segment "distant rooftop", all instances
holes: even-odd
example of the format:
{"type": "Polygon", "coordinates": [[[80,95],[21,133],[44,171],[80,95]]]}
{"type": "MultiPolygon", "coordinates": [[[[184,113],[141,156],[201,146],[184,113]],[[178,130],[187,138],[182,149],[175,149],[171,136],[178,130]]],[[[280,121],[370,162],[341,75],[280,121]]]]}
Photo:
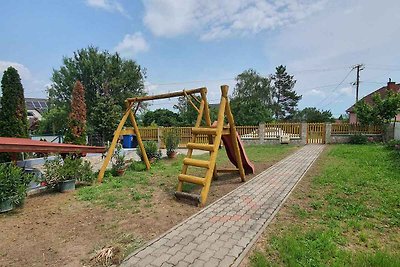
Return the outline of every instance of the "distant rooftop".
{"type": "Polygon", "coordinates": [[[44,98],[25,98],[26,108],[28,110],[36,110],[41,113],[44,113],[48,108],[48,99],[44,98]]]}

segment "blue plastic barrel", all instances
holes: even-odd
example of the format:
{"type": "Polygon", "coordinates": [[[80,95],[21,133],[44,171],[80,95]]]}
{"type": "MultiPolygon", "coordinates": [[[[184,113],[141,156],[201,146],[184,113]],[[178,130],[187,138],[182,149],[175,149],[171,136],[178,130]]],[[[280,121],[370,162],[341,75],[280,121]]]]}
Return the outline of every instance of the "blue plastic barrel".
{"type": "Polygon", "coordinates": [[[123,148],[132,148],[132,140],[133,136],[131,135],[123,135],[123,148]]]}

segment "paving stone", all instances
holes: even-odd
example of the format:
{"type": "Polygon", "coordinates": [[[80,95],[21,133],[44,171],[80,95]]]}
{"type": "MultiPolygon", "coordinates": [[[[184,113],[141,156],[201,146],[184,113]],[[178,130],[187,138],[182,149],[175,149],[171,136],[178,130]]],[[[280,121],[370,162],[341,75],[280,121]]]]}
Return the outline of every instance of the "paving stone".
{"type": "Polygon", "coordinates": [[[307,169],[323,150],[324,146],[320,145],[307,145],[290,156],[282,160],[255,177],[247,183],[237,188],[230,194],[208,206],[193,217],[143,249],[131,254],[120,266],[224,266],[229,266],[239,259],[245,249],[262,229],[272,215],[280,206],[282,202],[291,191],[307,169]]]}
{"type": "Polygon", "coordinates": [[[215,258],[210,258],[205,264],[205,266],[210,267],[217,267],[219,266],[220,260],[215,258]]]}

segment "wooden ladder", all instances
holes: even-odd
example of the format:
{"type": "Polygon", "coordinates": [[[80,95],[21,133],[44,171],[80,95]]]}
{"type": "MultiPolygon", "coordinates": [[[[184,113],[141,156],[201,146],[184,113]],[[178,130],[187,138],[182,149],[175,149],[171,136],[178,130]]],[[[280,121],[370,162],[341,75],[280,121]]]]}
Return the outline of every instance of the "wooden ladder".
{"type": "Polygon", "coordinates": [[[236,137],[236,130],[232,114],[230,108],[227,95],[228,90],[228,86],[221,86],[222,95],[220,103],[216,127],[211,127],[211,122],[206,98],[204,97],[200,104],[199,112],[195,126],[192,130],[192,137],[191,142],[187,143],[187,149],[188,149],[186,157],[183,161],[183,167],[181,173],[178,177],[178,186],[175,195],[178,199],[188,199],[194,201],[201,206],[205,205],[209,191],[212,179],[217,176],[216,162],[222,135],[231,135],[237,161],[238,165],[238,170],[243,182],[245,175],[241,159],[239,147],[236,137]],[[203,186],[200,195],[187,193],[182,191],[184,182],[203,186]],[[197,167],[206,169],[205,177],[200,177],[187,174],[188,168],[190,166],[197,167]],[[209,152],[210,156],[209,160],[192,159],[193,150],[195,149],[209,152]],[[197,137],[199,135],[208,135],[209,139],[209,144],[204,144],[196,143],[197,137]],[[200,127],[204,113],[205,117],[206,127],[200,127]],[[225,115],[229,123],[229,128],[224,128],[225,115]]]}

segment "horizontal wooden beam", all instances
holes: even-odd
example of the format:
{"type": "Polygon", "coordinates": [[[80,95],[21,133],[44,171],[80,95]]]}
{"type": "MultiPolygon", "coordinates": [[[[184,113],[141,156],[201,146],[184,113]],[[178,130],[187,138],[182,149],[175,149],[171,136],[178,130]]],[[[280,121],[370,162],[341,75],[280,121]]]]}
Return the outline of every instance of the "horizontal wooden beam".
{"type": "Polygon", "coordinates": [[[153,100],[164,99],[168,98],[177,97],[199,93],[203,91],[207,92],[207,89],[204,87],[201,88],[185,90],[177,92],[161,94],[157,95],[149,96],[136,97],[132,98],[127,98],[127,100],[126,101],[130,103],[135,102],[140,102],[153,100]]]}

